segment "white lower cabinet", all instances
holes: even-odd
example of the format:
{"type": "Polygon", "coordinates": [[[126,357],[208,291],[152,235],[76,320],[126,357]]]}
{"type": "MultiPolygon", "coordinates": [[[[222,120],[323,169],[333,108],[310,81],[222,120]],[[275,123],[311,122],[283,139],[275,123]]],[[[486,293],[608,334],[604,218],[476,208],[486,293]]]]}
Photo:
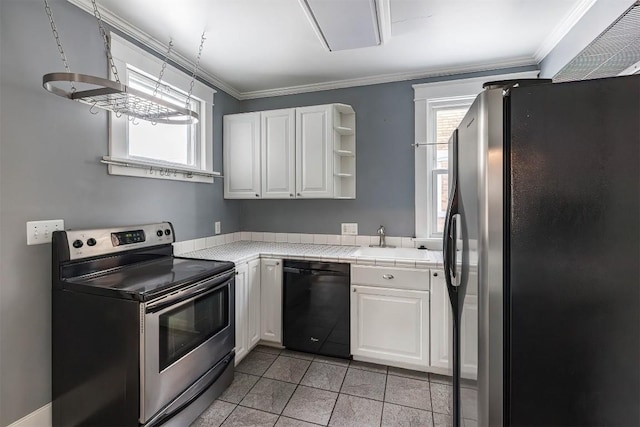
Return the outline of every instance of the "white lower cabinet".
{"type": "Polygon", "coordinates": [[[259,258],[248,262],[248,319],[248,338],[247,336],[249,350],[258,344],[261,332],[260,328],[261,322],[260,314],[261,310],[261,263],[259,258]]]}
{"type": "MultiPolygon", "coordinates": [[[[353,284],[351,288],[351,353],[357,359],[420,370],[427,370],[429,361],[429,292],[425,290],[403,289],[353,284]]],[[[377,276],[394,279],[402,270],[395,269],[392,274],[379,267],[355,267],[351,269],[362,269],[362,271],[352,271],[352,281],[361,277],[377,276]]],[[[420,272],[413,270],[407,270],[421,281],[427,280],[422,284],[427,290],[429,285],[428,271],[420,272]]],[[[395,282],[397,286],[415,288],[415,283],[407,283],[395,282]]]]}
{"type": "Polygon", "coordinates": [[[236,265],[235,290],[235,339],[236,365],[245,357],[248,352],[247,333],[247,319],[248,315],[247,302],[247,281],[248,267],[246,263],[236,265]]]}
{"type": "MultiPolygon", "coordinates": [[[[452,366],[451,356],[452,314],[443,270],[431,270],[431,302],[430,311],[431,335],[430,366],[434,372],[451,374],[452,366]]],[[[470,284],[465,297],[463,313],[461,321],[461,374],[463,378],[477,379],[478,349],[478,312],[477,277],[476,273],[471,273],[469,281],[470,284]]]]}
{"type": "Polygon", "coordinates": [[[246,263],[241,263],[236,266],[235,295],[235,312],[236,332],[235,336],[236,366],[259,341],[260,321],[260,259],[256,259],[246,263]]]}
{"type": "Polygon", "coordinates": [[[261,330],[260,339],[266,341],[281,344],[282,340],[282,261],[279,259],[273,259],[263,258],[261,261],[261,308],[260,306],[261,330]]]}

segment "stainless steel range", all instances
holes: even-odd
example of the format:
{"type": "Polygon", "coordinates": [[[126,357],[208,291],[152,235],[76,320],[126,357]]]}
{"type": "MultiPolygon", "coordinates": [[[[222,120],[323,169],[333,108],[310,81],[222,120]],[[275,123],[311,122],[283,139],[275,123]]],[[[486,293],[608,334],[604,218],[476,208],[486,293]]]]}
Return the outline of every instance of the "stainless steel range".
{"type": "Polygon", "coordinates": [[[122,426],[189,425],[233,380],[235,324],[234,303],[234,263],[173,257],[173,225],[165,223],[119,228],[54,232],[53,237],[52,358],[53,426],[96,425],[122,426]]]}

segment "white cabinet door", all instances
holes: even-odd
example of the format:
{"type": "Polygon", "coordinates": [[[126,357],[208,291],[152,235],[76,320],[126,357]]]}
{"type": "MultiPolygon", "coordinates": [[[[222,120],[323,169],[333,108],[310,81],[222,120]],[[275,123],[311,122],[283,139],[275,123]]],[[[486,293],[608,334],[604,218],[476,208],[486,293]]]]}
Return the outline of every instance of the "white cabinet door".
{"type": "Polygon", "coordinates": [[[247,264],[240,264],[236,266],[235,289],[235,323],[236,331],[235,338],[236,364],[240,362],[248,353],[247,338],[247,277],[248,273],[247,264]]]}
{"type": "Polygon", "coordinates": [[[478,299],[477,295],[471,295],[467,294],[465,298],[461,324],[461,377],[476,380],[477,379],[478,359],[478,299]]]}
{"type": "Polygon", "coordinates": [[[394,289],[352,285],[351,300],[351,350],[353,355],[390,362],[399,362],[405,365],[423,369],[428,366],[429,320],[429,291],[400,290],[394,289]]]}
{"type": "MultiPolygon", "coordinates": [[[[431,289],[430,318],[431,319],[430,366],[437,372],[451,375],[452,371],[451,361],[452,343],[451,339],[452,333],[452,313],[443,270],[431,270],[431,289]]],[[[478,313],[477,276],[474,272],[469,274],[469,286],[465,297],[461,323],[461,373],[463,378],[477,379],[478,350],[478,313]]]]}
{"type": "Polygon", "coordinates": [[[302,198],[332,198],[334,194],[333,181],[333,106],[329,105],[296,108],[296,196],[302,198]]]}
{"type": "Polygon", "coordinates": [[[282,264],[281,260],[273,259],[261,259],[261,306],[260,310],[261,324],[261,339],[267,341],[278,343],[282,343],[282,264]]]}
{"type": "Polygon", "coordinates": [[[261,321],[260,317],[261,295],[261,278],[260,259],[256,259],[248,263],[247,290],[247,318],[248,350],[250,351],[259,342],[261,333],[260,328],[261,321]]]}
{"type": "Polygon", "coordinates": [[[451,307],[443,271],[436,271],[432,270],[431,285],[430,320],[431,331],[430,346],[430,366],[437,368],[442,368],[441,373],[451,373],[450,358],[451,350],[452,318],[451,307]]]}
{"type": "Polygon", "coordinates": [[[262,171],[262,198],[295,198],[295,108],[279,110],[265,111],[261,113],[261,135],[262,171]]]}
{"type": "Polygon", "coordinates": [[[254,199],[260,197],[260,116],[260,112],[228,115],[223,116],[223,146],[224,198],[249,198],[254,199]]]}

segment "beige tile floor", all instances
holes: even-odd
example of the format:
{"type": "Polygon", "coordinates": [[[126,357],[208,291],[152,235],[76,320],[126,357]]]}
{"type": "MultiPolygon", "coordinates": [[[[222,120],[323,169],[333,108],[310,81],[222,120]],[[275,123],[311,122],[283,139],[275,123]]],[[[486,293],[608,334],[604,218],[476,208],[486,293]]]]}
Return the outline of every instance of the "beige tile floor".
{"type": "MultiPolygon", "coordinates": [[[[451,422],[449,401],[451,392],[450,379],[447,377],[367,363],[330,358],[303,353],[258,346],[236,367],[234,382],[229,387],[191,426],[197,427],[238,426],[328,426],[450,426],[451,422]]],[[[464,414],[478,413],[475,408],[476,391],[471,388],[463,388],[461,393],[464,414]]],[[[464,419],[465,427],[476,427],[476,422],[470,419],[464,419]]]]}

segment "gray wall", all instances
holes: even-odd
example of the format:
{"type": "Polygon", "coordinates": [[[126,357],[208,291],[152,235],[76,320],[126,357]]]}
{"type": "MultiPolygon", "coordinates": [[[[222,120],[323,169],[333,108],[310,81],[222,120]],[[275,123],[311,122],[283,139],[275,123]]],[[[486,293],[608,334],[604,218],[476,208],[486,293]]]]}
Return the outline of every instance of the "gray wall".
{"type": "MultiPolygon", "coordinates": [[[[63,70],[41,0],[0,0],[0,49],[2,56],[0,67],[0,273],[0,425],[6,425],[50,402],[50,245],[26,246],[25,221],[64,218],[66,228],[96,227],[168,220],[173,221],[179,240],[213,235],[214,220],[222,220],[224,232],[240,230],[239,202],[222,200],[222,180],[212,185],[116,176],[109,176],[104,165],[98,163],[99,157],[108,154],[107,114],[90,115],[87,106],[49,94],[42,87],[42,74],[63,70]]],[[[63,0],[50,0],[73,72],[106,76],[106,59],[94,18],[63,0]]],[[[214,169],[222,171],[222,115],[240,111],[241,103],[219,90],[215,96],[214,121],[214,169]]]]}
{"type": "Polygon", "coordinates": [[[343,103],[351,105],[356,112],[356,163],[357,177],[356,200],[243,200],[241,222],[243,230],[252,231],[317,233],[340,234],[340,222],[357,222],[359,234],[374,235],[379,225],[384,225],[388,236],[415,236],[414,202],[414,149],[410,146],[414,141],[414,97],[413,84],[424,83],[471,77],[488,76],[486,80],[491,80],[490,75],[535,70],[537,67],[521,67],[480,73],[390,83],[243,101],[243,107],[245,112],[329,103],[343,103]]]}
{"type": "Polygon", "coordinates": [[[244,231],[299,232],[340,234],[340,222],[358,222],[360,234],[374,234],[379,224],[385,224],[390,235],[411,235],[414,227],[413,200],[414,184],[413,149],[410,145],[413,141],[414,128],[413,101],[413,90],[410,83],[404,82],[277,97],[244,101],[244,111],[251,111],[330,103],[345,103],[353,106],[356,112],[356,140],[357,199],[351,200],[243,200],[241,221],[244,231]]]}

